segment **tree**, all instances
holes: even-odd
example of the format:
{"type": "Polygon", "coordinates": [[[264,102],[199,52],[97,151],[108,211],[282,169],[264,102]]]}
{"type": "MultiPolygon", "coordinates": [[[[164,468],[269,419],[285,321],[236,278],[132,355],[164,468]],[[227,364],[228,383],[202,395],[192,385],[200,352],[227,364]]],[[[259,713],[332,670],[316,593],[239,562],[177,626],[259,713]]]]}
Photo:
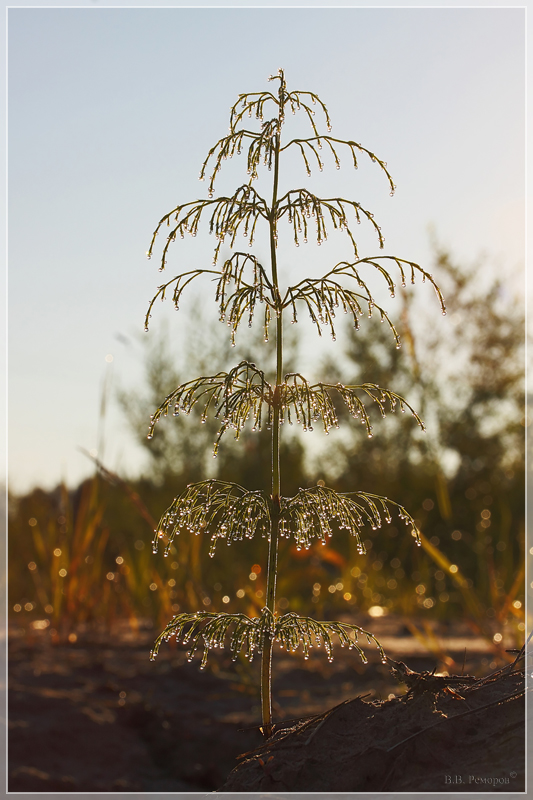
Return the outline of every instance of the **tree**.
{"type": "MultiPolygon", "coordinates": [[[[510,612],[521,622],[520,598],[523,593],[524,529],[524,318],[521,301],[511,291],[512,282],[493,274],[484,259],[471,265],[458,264],[446,250],[435,244],[434,266],[449,303],[445,331],[419,297],[404,295],[399,329],[409,357],[386,347],[386,333],[379,324],[348,332],[343,362],[326,362],[322,368],[332,382],[343,372],[355,383],[370,375],[397,388],[401,392],[417,392],[417,409],[430,424],[427,436],[411,436],[399,419],[386,420],[386,437],[376,437],[364,447],[364,433],[356,428],[332,441],[319,454],[321,469],[341,492],[355,482],[370,492],[378,479],[392,495],[402,497],[433,547],[432,556],[436,548],[468,578],[463,582],[478,599],[475,607],[465,607],[465,598],[458,588],[458,580],[438,563],[421,565],[420,554],[407,549],[392,527],[386,554],[378,545],[371,554],[383,567],[366,571],[383,585],[395,580],[401,572],[414,580],[411,600],[438,615],[464,614],[479,628],[493,636],[492,624],[501,624],[510,612]],[[425,592],[416,596],[414,585],[425,586],[425,592]]],[[[355,596],[357,582],[348,580],[345,587],[355,596]]],[[[396,609],[399,602],[404,600],[396,593],[396,609]]]]}

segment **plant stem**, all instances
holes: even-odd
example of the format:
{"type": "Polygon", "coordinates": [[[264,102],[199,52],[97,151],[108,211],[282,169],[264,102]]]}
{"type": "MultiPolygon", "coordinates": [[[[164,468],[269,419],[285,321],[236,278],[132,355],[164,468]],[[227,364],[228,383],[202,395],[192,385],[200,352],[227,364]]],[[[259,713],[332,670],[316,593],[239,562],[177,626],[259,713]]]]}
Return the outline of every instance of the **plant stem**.
{"type": "MultiPolygon", "coordinates": [[[[276,298],[277,309],[276,332],[276,385],[273,401],[274,408],[272,434],[272,491],[271,530],[269,543],[266,600],[266,606],[274,615],[279,535],[280,494],[280,460],[279,456],[280,438],[280,410],[281,404],[280,387],[282,382],[283,346],[282,314],[277,273],[276,248],[276,222],[281,124],[283,109],[283,95],[280,89],[280,108],[278,132],[276,137],[272,202],[269,221],[272,282],[276,298]]],[[[262,655],[261,678],[262,730],[265,738],[270,738],[272,730],[272,636],[266,633],[262,655]]]]}

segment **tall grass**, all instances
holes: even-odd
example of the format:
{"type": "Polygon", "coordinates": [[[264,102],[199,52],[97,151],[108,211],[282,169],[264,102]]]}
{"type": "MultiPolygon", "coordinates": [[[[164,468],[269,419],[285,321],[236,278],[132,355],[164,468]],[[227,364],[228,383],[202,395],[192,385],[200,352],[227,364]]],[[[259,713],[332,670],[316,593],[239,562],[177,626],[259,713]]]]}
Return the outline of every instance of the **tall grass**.
{"type": "MultiPolygon", "coordinates": [[[[426,387],[442,421],[444,444],[457,450],[463,460],[456,477],[446,478],[434,453],[421,452],[418,462],[408,460],[400,430],[364,443],[338,440],[315,469],[305,464],[302,447],[293,441],[281,455],[291,494],[322,479],[344,491],[356,481],[372,492],[374,475],[387,483],[390,496],[405,497],[422,533],[422,547],[414,550],[392,525],[382,531],[381,542],[369,532],[366,557],[356,556],[350,537],[338,537],[330,544],[299,551],[284,541],[280,550],[279,603],[289,599],[297,613],[333,618],[343,613],[352,617],[376,607],[389,614],[400,614],[433,653],[439,650],[430,632],[433,621],[466,620],[474,634],[483,636],[503,658],[509,642],[522,643],[524,636],[524,568],[523,455],[521,448],[519,369],[516,345],[521,333],[521,321],[494,303],[495,290],[490,287],[477,303],[473,322],[456,345],[463,350],[473,344],[472,371],[455,379],[473,387],[472,400],[454,416],[447,409],[448,398],[440,397],[440,355],[434,350],[424,372],[431,376],[431,364],[436,365],[433,385],[426,387]],[[492,403],[501,420],[500,429],[490,435],[481,429],[482,412],[492,403]],[[342,475],[334,476],[337,465],[342,464],[342,475]],[[290,573],[290,588],[284,577],[290,573]]],[[[167,559],[153,559],[150,543],[159,513],[178,489],[193,480],[186,466],[198,472],[203,456],[196,440],[186,438],[194,426],[178,426],[178,438],[167,441],[170,451],[181,445],[187,456],[167,478],[161,467],[157,483],[142,478],[130,484],[97,461],[95,475],[73,491],[62,484],[51,493],[36,489],[24,496],[9,496],[9,618],[21,631],[44,630],[55,642],[79,635],[84,626],[109,630],[126,619],[134,627],[150,619],[157,627],[179,610],[192,607],[221,608],[255,615],[264,603],[265,575],[261,568],[261,542],[252,541],[239,548],[221,548],[217,559],[205,559],[208,544],[201,536],[182,537],[167,559]]],[[[253,488],[269,465],[260,460],[257,436],[242,434],[243,447],[220,454],[218,461],[231,479],[253,488]]],[[[453,313],[472,315],[464,277],[440,254],[439,270],[449,270],[460,289],[445,291],[453,313]]],[[[158,347],[149,354],[148,392],[153,394],[169,370],[168,361],[157,362],[158,347]]],[[[420,343],[428,337],[413,327],[407,308],[403,318],[411,336],[412,369],[419,369],[420,343]]],[[[100,454],[104,447],[104,424],[110,384],[107,377],[103,384],[98,436],[100,454]]],[[[366,369],[364,332],[349,342],[352,360],[366,369]]],[[[403,378],[396,365],[376,362],[367,369],[395,372],[395,383],[403,378]]],[[[145,440],[146,414],[136,411],[142,422],[139,437],[145,440]]],[[[162,464],[167,455],[160,435],[162,464]]]]}
{"type": "MultiPolygon", "coordinates": [[[[257,549],[251,542],[239,559],[223,548],[220,562],[205,559],[206,544],[200,536],[182,538],[178,552],[174,549],[166,560],[155,565],[149,544],[154,526],[149,506],[158,505],[158,491],[153,487],[133,487],[105,469],[70,493],[63,484],[50,494],[37,489],[25,497],[10,497],[9,576],[9,620],[25,633],[44,629],[53,641],[75,641],[84,630],[111,631],[126,619],[134,630],[150,621],[160,625],[170,615],[194,603],[208,609],[216,602],[231,611],[247,603],[247,613],[258,613],[266,587],[257,549]],[[228,589],[227,575],[238,576],[237,591],[228,589]]],[[[454,565],[446,553],[446,543],[437,546],[422,532],[422,549],[426,558],[418,557],[415,578],[399,552],[382,564],[379,551],[372,548],[364,561],[359,557],[355,568],[349,554],[329,546],[314,546],[308,551],[299,551],[284,542],[279,561],[292,560],[291,588],[292,604],[300,613],[312,612],[325,616],[342,613],[352,616],[378,606],[386,614],[396,614],[411,621],[411,629],[438,658],[439,652],[427,623],[439,619],[468,621],[474,634],[483,636],[503,658],[510,639],[520,646],[524,635],[524,566],[509,540],[501,564],[484,550],[475,554],[480,572],[486,571],[489,580],[475,584],[458,557],[454,565]],[[454,603],[438,600],[445,593],[454,603]],[[496,636],[505,631],[505,640],[496,636]],[[424,594],[416,593],[424,585],[424,594]]],[[[282,570],[279,585],[279,601],[282,607],[290,587],[285,587],[282,570]]]]}

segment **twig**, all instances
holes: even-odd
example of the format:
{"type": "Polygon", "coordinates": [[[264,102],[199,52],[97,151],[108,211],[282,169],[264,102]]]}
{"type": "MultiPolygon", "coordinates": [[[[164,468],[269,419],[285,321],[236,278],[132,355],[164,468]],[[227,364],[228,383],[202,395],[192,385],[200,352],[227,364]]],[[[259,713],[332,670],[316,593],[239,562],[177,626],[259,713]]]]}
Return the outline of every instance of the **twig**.
{"type": "Polygon", "coordinates": [[[526,648],[533,636],[533,629],[529,634],[528,638],[520,650],[517,656],[511,666],[511,670],[512,670],[519,660],[526,655],[526,648]]]}
{"type": "Polygon", "coordinates": [[[528,638],[524,644],[520,649],[514,661],[508,664],[485,677],[480,679],[474,684],[471,686],[483,685],[493,679],[507,671],[512,672],[517,664],[526,654],[526,648],[533,636],[533,631],[529,634],[528,638]]]}
{"type": "Polygon", "coordinates": [[[525,694],[526,690],[525,689],[516,693],[470,710],[448,717],[444,716],[432,724],[423,729],[412,734],[386,750],[386,752],[390,752],[406,742],[429,730],[445,721],[455,720],[457,718],[472,714],[485,709],[499,704],[509,700],[515,699],[525,694]]]}

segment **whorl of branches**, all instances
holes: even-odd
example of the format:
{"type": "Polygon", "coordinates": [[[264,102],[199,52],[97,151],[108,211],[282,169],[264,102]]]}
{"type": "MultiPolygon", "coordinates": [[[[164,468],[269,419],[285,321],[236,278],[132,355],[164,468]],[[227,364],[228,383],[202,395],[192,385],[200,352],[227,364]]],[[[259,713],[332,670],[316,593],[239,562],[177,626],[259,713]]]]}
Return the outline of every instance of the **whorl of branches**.
{"type": "Polygon", "coordinates": [[[432,275],[417,264],[394,256],[367,257],[353,262],[341,261],[321,278],[311,279],[307,278],[288,288],[282,298],[272,285],[263,267],[254,255],[236,251],[224,264],[221,270],[197,269],[182,273],[159,287],[149,306],[145,321],[146,331],[155,301],[159,298],[163,300],[170,285],[174,284],[173,303],[177,310],[184,290],[200,275],[213,275],[216,282],[215,300],[219,305],[220,320],[226,321],[231,331],[231,339],[234,344],[236,330],[245,317],[251,327],[257,303],[264,304],[264,339],[268,340],[270,322],[272,313],[276,314],[287,308],[291,308],[293,324],[298,321],[297,302],[305,303],[311,320],[321,336],[322,327],[329,327],[332,338],[336,338],[335,322],[336,312],[340,307],[345,314],[352,314],[354,326],[357,330],[366,307],[367,316],[371,317],[374,310],[378,312],[382,321],[389,325],[397,347],[401,346],[400,336],[386,311],[377,303],[367,282],[361,276],[360,268],[364,266],[373,267],[385,280],[391,297],[395,296],[396,285],[389,271],[381,262],[392,262],[400,272],[401,287],[405,287],[408,277],[413,285],[417,274],[432,284],[444,315],[446,308],[442,294],[432,275]],[[362,292],[347,288],[340,282],[348,280],[355,283],[362,292]]]}
{"type": "Polygon", "coordinates": [[[324,383],[310,384],[300,373],[288,373],[279,387],[274,387],[265,379],[265,374],[252,363],[243,360],[229,372],[221,372],[211,376],[202,376],[180,385],[168,395],[152,416],[147,438],[152,438],[155,426],[159,420],[170,412],[174,417],[183,412],[188,415],[196,405],[203,405],[200,421],[205,422],[210,413],[222,422],[214,444],[214,455],[217,455],[221,438],[228,429],[235,431],[235,439],[239,439],[241,433],[248,420],[252,419],[252,431],[261,430],[266,418],[267,430],[272,426],[275,405],[279,407],[281,423],[293,424],[293,416],[305,431],[312,431],[314,422],[321,421],[326,434],[333,427],[339,428],[339,418],[331,395],[337,393],[353,418],[360,420],[365,426],[369,438],[373,435],[367,408],[360,394],[366,395],[377,406],[382,417],[386,416],[387,410],[394,413],[399,406],[401,413],[408,409],[420,427],[425,430],[422,420],[405,398],[392,391],[370,383],[358,385],[328,384],[324,383]]]}
{"type": "Polygon", "coordinates": [[[290,652],[294,652],[301,647],[305,659],[309,658],[311,648],[323,646],[329,661],[333,660],[333,648],[332,635],[336,635],[341,646],[356,650],[364,663],[368,663],[367,658],[358,641],[360,636],[366,637],[367,641],[376,645],[381,659],[385,663],[385,654],[382,646],[373,634],[354,624],[343,622],[319,621],[290,612],[278,618],[266,606],[259,617],[250,618],[244,614],[220,613],[212,612],[180,613],[173,618],[158,637],[150,654],[151,661],[156,659],[162,641],[169,641],[172,636],[182,643],[190,645],[187,657],[190,662],[199,648],[203,647],[201,670],[205,667],[210,649],[224,648],[227,636],[231,633],[229,645],[234,662],[243,648],[245,656],[252,662],[255,652],[261,653],[267,636],[279,643],[280,647],[290,652]]]}
{"type": "MultiPolygon", "coordinates": [[[[271,534],[271,497],[265,492],[247,490],[238,484],[214,480],[209,480],[189,485],[172,503],[162,517],[154,534],[153,551],[157,552],[160,539],[166,538],[164,554],[168,555],[176,535],[183,531],[209,534],[211,539],[209,554],[213,557],[218,539],[226,540],[227,544],[253,538],[256,532],[269,539],[271,534]]],[[[341,530],[345,529],[356,538],[358,553],[365,554],[365,548],[359,535],[367,524],[374,530],[392,522],[391,508],[395,509],[398,515],[407,525],[411,524],[411,534],[420,545],[420,533],[413,519],[404,507],[386,497],[364,492],[338,493],[329,488],[318,485],[301,490],[293,498],[280,497],[279,525],[280,535],[294,539],[297,549],[308,549],[315,538],[324,544],[333,535],[332,522],[341,530]]]]}

